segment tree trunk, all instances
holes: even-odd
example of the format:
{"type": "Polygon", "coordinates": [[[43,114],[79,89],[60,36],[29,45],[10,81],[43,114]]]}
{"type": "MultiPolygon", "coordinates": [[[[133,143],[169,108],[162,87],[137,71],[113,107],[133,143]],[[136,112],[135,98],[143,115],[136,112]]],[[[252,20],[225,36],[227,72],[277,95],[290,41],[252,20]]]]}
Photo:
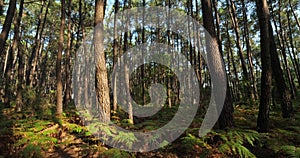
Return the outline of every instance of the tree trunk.
{"type": "Polygon", "coordinates": [[[96,0],[95,3],[95,12],[94,27],[95,25],[94,41],[95,45],[94,46],[96,66],[96,88],[97,100],[99,105],[100,119],[103,122],[109,122],[110,120],[110,100],[108,82],[107,72],[106,67],[106,63],[104,50],[103,39],[103,25],[104,13],[105,7],[104,0],[96,0]]]}
{"type": "Polygon", "coordinates": [[[271,99],[272,76],[270,48],[269,24],[270,16],[267,1],[265,0],[257,0],[257,13],[259,18],[260,32],[261,54],[262,69],[261,82],[261,94],[260,99],[259,112],[257,122],[257,130],[260,132],[266,132],[268,131],[269,121],[269,110],[271,99]]]}
{"type": "MultiPolygon", "coordinates": [[[[40,10],[38,22],[35,37],[35,41],[33,46],[31,55],[28,62],[28,69],[26,71],[26,85],[29,86],[29,85],[32,86],[35,74],[35,72],[37,64],[37,58],[40,45],[41,41],[39,40],[41,40],[40,35],[41,37],[42,31],[40,34],[40,30],[44,30],[39,27],[41,27],[42,17],[44,5],[44,1],[42,1],[42,6],[40,10]]],[[[48,11],[47,11],[50,4],[50,1],[49,1],[47,6],[46,13],[48,13],[48,11]]],[[[47,16],[47,14],[45,14],[45,19],[47,16]]]]}
{"type": "Polygon", "coordinates": [[[285,82],[282,69],[280,66],[280,61],[278,55],[276,46],[274,38],[273,33],[272,27],[270,21],[269,24],[269,34],[271,42],[270,44],[271,58],[272,72],[275,79],[277,88],[280,96],[281,102],[282,114],[283,118],[287,118],[293,116],[293,110],[292,103],[291,101],[289,92],[285,83],[285,82]]]}
{"type": "MultiPolygon", "coordinates": [[[[116,67],[118,63],[117,64],[118,52],[119,48],[117,36],[117,26],[116,21],[117,23],[116,15],[118,11],[119,7],[119,0],[115,0],[114,9],[115,7],[114,23],[114,41],[113,52],[114,50],[113,55],[113,67],[116,67]]],[[[117,109],[117,87],[116,89],[117,81],[117,76],[114,76],[113,81],[113,82],[115,86],[113,88],[113,110],[116,111],[117,109]]],[[[117,75],[116,73],[115,75],[117,75]]]]}
{"type": "Polygon", "coordinates": [[[18,60],[18,75],[17,92],[16,105],[16,109],[17,111],[21,111],[22,107],[22,99],[23,81],[23,72],[24,68],[23,57],[23,51],[20,45],[20,35],[19,30],[21,22],[23,12],[23,8],[24,0],[22,0],[20,1],[19,14],[16,21],[17,21],[15,25],[14,34],[14,42],[18,43],[16,44],[18,48],[18,54],[17,52],[18,60]]]}
{"type": "MultiPolygon", "coordinates": [[[[236,95],[232,95],[232,99],[235,99],[233,100],[238,101],[240,98],[240,94],[239,90],[235,90],[237,89],[237,85],[239,85],[239,81],[238,77],[237,70],[233,54],[232,45],[230,37],[229,30],[228,22],[225,22],[226,28],[227,28],[226,31],[226,35],[228,39],[228,46],[229,50],[228,55],[228,62],[229,64],[231,62],[233,67],[234,77],[232,82],[233,86],[232,88],[233,90],[234,91],[231,93],[236,95]]],[[[230,64],[228,65],[230,68],[230,64]]]]}
{"type": "Polygon", "coordinates": [[[70,73],[71,69],[70,60],[71,48],[72,50],[71,44],[72,40],[71,35],[71,24],[72,26],[71,19],[71,8],[72,0],[69,0],[68,3],[68,35],[67,49],[65,57],[65,76],[65,84],[66,90],[65,88],[64,102],[66,106],[69,104],[71,96],[71,75],[70,73]]]}
{"type": "Polygon", "coordinates": [[[217,33],[216,36],[217,34],[217,38],[219,49],[219,50],[222,56],[223,56],[222,49],[222,39],[220,29],[220,19],[217,7],[217,3],[216,0],[212,0],[214,11],[216,18],[215,23],[216,21],[216,26],[215,24],[217,33]]]}
{"type": "Polygon", "coordinates": [[[63,95],[62,90],[63,92],[62,81],[62,72],[61,67],[62,55],[64,38],[64,34],[65,16],[65,0],[61,0],[61,17],[60,34],[58,46],[58,51],[56,63],[56,77],[57,81],[56,98],[57,103],[56,101],[57,110],[56,112],[58,117],[60,117],[62,116],[63,108],[63,95]]]}
{"type": "Polygon", "coordinates": [[[300,29],[300,23],[298,17],[295,12],[291,2],[291,0],[289,0],[289,5],[291,10],[296,22],[299,29],[300,29]]]}
{"type": "Polygon", "coordinates": [[[229,11],[230,15],[233,25],[234,30],[236,35],[236,45],[238,49],[238,53],[240,58],[241,63],[243,72],[243,75],[246,80],[248,79],[248,74],[246,65],[245,60],[243,53],[243,52],[240,40],[239,26],[238,21],[236,15],[236,11],[234,3],[230,0],[230,3],[229,0],[227,0],[227,4],[229,8],[229,11]]]}
{"type": "MultiPolygon", "coordinates": [[[[145,65],[143,65],[145,64],[141,65],[141,71],[142,87],[142,95],[143,105],[147,104],[146,103],[147,98],[146,97],[146,90],[145,92],[146,87],[145,74],[145,65]]],[[[143,12],[142,25],[143,25],[142,32],[142,43],[145,43],[146,42],[145,35],[145,30],[144,26],[145,20],[144,16],[145,16],[144,10],[143,8],[143,12]]],[[[143,0],[143,7],[145,7],[146,3],[146,2],[147,1],[143,0]]],[[[142,53],[142,60],[144,57],[144,50],[142,53]]]]}
{"type": "MultiPolygon", "coordinates": [[[[294,80],[292,76],[289,68],[289,64],[287,60],[286,51],[286,41],[284,39],[283,33],[278,30],[277,25],[275,19],[275,17],[271,15],[271,17],[273,17],[274,24],[275,28],[278,38],[280,48],[282,56],[283,56],[283,62],[285,69],[286,70],[289,83],[290,87],[290,90],[293,98],[295,98],[296,93],[295,92],[296,88],[294,82],[294,80]]],[[[284,30],[282,28],[281,18],[280,14],[278,14],[278,18],[280,30],[284,30]]],[[[281,4],[279,0],[279,12],[281,9],[281,4]]],[[[273,15],[274,13],[272,12],[274,12],[272,7],[271,5],[271,11],[273,15]]],[[[297,77],[298,76],[299,76],[297,72],[297,70],[295,72],[297,77]]],[[[299,81],[299,78],[298,79],[299,81]]]]}
{"type": "Polygon", "coordinates": [[[293,58],[290,59],[293,60],[295,64],[298,71],[299,78],[300,78],[300,74],[299,63],[297,57],[298,59],[298,56],[295,51],[294,41],[293,38],[293,34],[291,24],[290,12],[288,10],[287,14],[288,28],[288,30],[289,40],[291,48],[291,53],[292,51],[293,58]]]}
{"type": "Polygon", "coordinates": [[[252,82],[253,88],[252,94],[252,99],[257,100],[258,98],[258,93],[256,80],[255,75],[253,63],[252,58],[251,48],[250,41],[249,32],[247,16],[247,9],[244,0],[240,1],[242,2],[243,16],[244,34],[246,46],[247,56],[249,64],[249,71],[252,82]]]}
{"type": "Polygon", "coordinates": [[[0,35],[0,51],[1,55],[3,55],[6,41],[8,37],[9,32],[11,27],[11,24],[13,20],[16,7],[16,4],[17,0],[10,0],[9,5],[5,19],[3,26],[2,24],[3,27],[2,31],[0,35]]]}
{"type": "Polygon", "coordinates": [[[223,106],[221,105],[224,104],[221,114],[218,120],[218,122],[220,129],[223,129],[227,127],[232,127],[233,125],[233,107],[230,94],[227,88],[225,87],[221,87],[217,85],[219,81],[224,81],[226,78],[226,72],[224,71],[223,70],[222,66],[223,60],[219,51],[218,43],[217,42],[216,35],[214,27],[214,23],[212,9],[211,1],[209,0],[201,0],[202,4],[202,8],[203,20],[205,29],[209,32],[212,38],[211,39],[207,38],[206,39],[206,48],[208,53],[207,55],[211,60],[207,62],[210,64],[213,69],[210,70],[211,74],[211,79],[214,80],[218,81],[214,86],[218,87],[218,90],[217,90],[211,94],[221,94],[226,95],[225,103],[221,102],[220,103],[218,99],[216,99],[216,103],[217,107],[223,106]]]}

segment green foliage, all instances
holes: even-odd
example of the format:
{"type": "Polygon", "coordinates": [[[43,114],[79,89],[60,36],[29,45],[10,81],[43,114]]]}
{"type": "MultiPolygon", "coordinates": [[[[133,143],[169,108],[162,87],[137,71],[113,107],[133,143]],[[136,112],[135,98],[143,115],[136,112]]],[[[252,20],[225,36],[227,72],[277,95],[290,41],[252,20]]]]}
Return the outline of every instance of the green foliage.
{"type": "Polygon", "coordinates": [[[111,141],[115,144],[121,144],[119,143],[125,144],[128,148],[132,148],[132,146],[137,140],[137,139],[134,134],[120,131],[118,133],[117,131],[115,128],[115,127],[107,125],[108,124],[101,123],[94,121],[94,122],[88,125],[87,128],[89,131],[90,132],[94,134],[101,134],[101,141],[108,141],[109,137],[113,139],[109,141],[111,141]]]}
{"type": "Polygon", "coordinates": [[[281,149],[278,151],[278,154],[288,157],[295,158],[299,158],[300,156],[300,148],[298,147],[286,145],[279,148],[281,149]]]}
{"type": "Polygon", "coordinates": [[[113,149],[110,149],[106,151],[103,153],[102,153],[101,157],[108,158],[134,158],[135,156],[127,152],[112,148],[113,149]]]}
{"type": "Polygon", "coordinates": [[[67,122],[62,125],[70,132],[82,133],[87,132],[87,129],[84,127],[73,123],[69,123],[67,122]]]}
{"type": "Polygon", "coordinates": [[[209,145],[202,139],[204,138],[199,138],[194,136],[190,134],[188,134],[188,135],[182,138],[181,137],[182,141],[183,144],[188,146],[188,148],[193,147],[191,146],[198,145],[204,147],[209,147],[209,145]]]}
{"type": "Polygon", "coordinates": [[[19,154],[27,158],[35,157],[37,158],[43,156],[40,154],[42,149],[41,148],[40,146],[32,144],[28,144],[23,150],[21,154],[19,154]]]}
{"type": "Polygon", "coordinates": [[[58,141],[58,139],[54,137],[57,133],[57,129],[58,125],[57,124],[55,125],[49,121],[45,121],[37,120],[31,119],[33,120],[21,120],[16,124],[17,126],[15,129],[14,136],[20,138],[15,142],[14,146],[17,147],[21,147],[22,149],[19,154],[20,155],[26,157],[41,157],[43,151],[46,151],[52,148],[58,141]]]}
{"type": "Polygon", "coordinates": [[[123,143],[121,144],[125,143],[128,148],[132,148],[133,143],[137,141],[137,139],[133,133],[131,133],[121,132],[123,131],[119,132],[116,136],[115,134],[115,138],[114,136],[112,140],[115,144],[123,143]]]}
{"type": "Polygon", "coordinates": [[[254,146],[254,141],[260,139],[260,134],[255,131],[251,130],[245,130],[233,129],[229,131],[220,135],[221,140],[222,138],[223,143],[220,145],[219,150],[223,153],[234,156],[237,155],[241,157],[255,157],[255,155],[248,150],[244,145],[246,143],[250,144],[250,145],[254,146]]]}
{"type": "Polygon", "coordinates": [[[204,153],[204,157],[208,152],[208,150],[212,148],[210,145],[205,142],[203,137],[200,138],[195,136],[191,134],[187,134],[187,136],[181,138],[181,143],[183,147],[185,152],[190,153],[196,152],[200,152],[200,153],[199,154],[203,155],[204,153]],[[199,148],[201,148],[201,150],[199,151],[199,148]]]}
{"type": "Polygon", "coordinates": [[[181,142],[184,147],[184,148],[188,153],[197,152],[201,155],[204,156],[212,152],[217,153],[222,153],[230,157],[255,157],[255,155],[248,150],[245,145],[245,144],[249,144],[253,146],[255,141],[260,140],[260,134],[255,131],[249,130],[232,129],[226,132],[225,131],[215,132],[213,131],[209,133],[204,137],[199,138],[191,134],[187,134],[185,137],[181,138],[183,142],[181,142]]]}

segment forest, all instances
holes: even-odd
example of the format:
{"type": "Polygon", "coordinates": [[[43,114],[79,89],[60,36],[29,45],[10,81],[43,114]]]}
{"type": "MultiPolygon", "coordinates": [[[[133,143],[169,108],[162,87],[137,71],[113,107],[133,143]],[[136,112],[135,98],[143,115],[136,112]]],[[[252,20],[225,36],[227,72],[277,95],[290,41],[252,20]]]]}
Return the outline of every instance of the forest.
{"type": "Polygon", "coordinates": [[[123,0],[0,0],[0,157],[100,157],[107,158],[164,157],[168,158],[191,157],[206,157],[210,158],[227,157],[257,158],[274,157],[280,158],[300,156],[300,2],[296,0],[237,0],[166,0],[123,0]]]}

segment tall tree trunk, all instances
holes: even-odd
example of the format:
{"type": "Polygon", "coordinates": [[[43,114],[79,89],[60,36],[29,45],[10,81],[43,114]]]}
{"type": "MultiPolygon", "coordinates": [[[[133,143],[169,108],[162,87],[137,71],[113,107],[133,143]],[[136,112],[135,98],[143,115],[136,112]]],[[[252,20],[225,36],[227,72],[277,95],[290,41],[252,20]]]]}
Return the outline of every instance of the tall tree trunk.
{"type": "Polygon", "coordinates": [[[256,80],[255,75],[253,63],[252,58],[251,48],[250,41],[249,32],[247,16],[247,9],[245,4],[245,0],[240,1],[242,2],[243,17],[244,33],[245,40],[246,46],[247,56],[249,64],[250,77],[252,81],[253,88],[252,95],[252,99],[257,100],[258,98],[258,93],[256,80]]]}
{"type": "MultiPolygon", "coordinates": [[[[79,49],[79,45],[81,42],[82,38],[81,33],[81,29],[83,21],[82,8],[82,0],[79,0],[79,19],[77,28],[76,37],[76,44],[75,46],[77,51],[79,49]]],[[[76,98],[77,101],[80,105],[81,101],[81,87],[83,86],[79,86],[76,84],[75,83],[73,89],[78,89],[72,93],[74,93],[74,99],[76,98]]],[[[74,82],[78,83],[80,79],[80,76],[82,76],[78,74],[74,75],[77,77],[73,78],[75,80],[74,82]]],[[[76,54],[75,55],[75,63],[79,62],[79,60],[76,54]]],[[[77,67],[77,65],[74,65],[74,67],[77,67]]],[[[84,48],[84,41],[83,43],[82,42],[84,48]]],[[[80,69],[80,66],[77,68],[80,69]]],[[[77,71],[80,72],[80,70],[77,71]]]]}
{"type": "Polygon", "coordinates": [[[69,104],[71,96],[71,75],[70,71],[71,67],[70,62],[70,56],[72,47],[71,46],[72,39],[71,34],[71,29],[72,25],[71,20],[71,11],[72,0],[69,0],[68,3],[68,35],[67,49],[65,57],[65,74],[66,72],[65,79],[65,84],[66,90],[65,88],[64,102],[66,106],[69,104]]]}
{"type": "MultiPolygon", "coordinates": [[[[238,101],[240,98],[240,94],[239,90],[235,90],[237,89],[237,85],[239,85],[239,83],[237,71],[233,54],[232,45],[230,37],[229,30],[228,22],[225,22],[226,28],[226,35],[228,39],[228,46],[229,50],[228,55],[228,62],[229,64],[231,62],[233,67],[234,77],[232,82],[233,86],[232,88],[233,90],[233,94],[234,94],[236,95],[232,95],[232,99],[235,99],[233,100],[238,101]]],[[[228,65],[230,68],[230,64],[228,65]]]]}
{"type": "Polygon", "coordinates": [[[57,108],[56,112],[58,117],[60,117],[62,116],[63,108],[63,95],[62,76],[61,63],[62,59],[62,55],[64,38],[64,34],[65,16],[65,0],[61,0],[61,17],[60,34],[58,46],[58,50],[56,64],[56,77],[57,81],[56,96],[56,104],[57,108]]]}
{"type": "MultiPolygon", "coordinates": [[[[115,0],[114,9],[115,9],[114,22],[114,41],[113,52],[114,50],[113,55],[113,67],[116,67],[118,63],[117,64],[118,52],[119,48],[117,36],[117,24],[116,24],[117,22],[116,15],[118,11],[119,7],[119,0],[115,0]]],[[[115,86],[113,88],[113,110],[116,111],[117,109],[117,87],[116,89],[117,81],[117,76],[114,76],[113,81],[113,82],[115,86]]],[[[117,75],[116,73],[115,75],[117,75]]]]}
{"type": "Polygon", "coordinates": [[[246,65],[245,60],[243,53],[243,51],[240,40],[239,26],[238,21],[236,15],[236,11],[235,6],[232,0],[227,0],[227,4],[229,8],[229,11],[230,15],[233,25],[234,30],[236,35],[236,45],[238,49],[238,52],[240,59],[242,67],[243,75],[246,80],[248,79],[248,74],[246,65]]]}
{"type": "Polygon", "coordinates": [[[220,29],[220,19],[218,11],[217,4],[216,0],[212,0],[214,13],[216,18],[215,23],[216,21],[215,25],[216,23],[215,27],[216,25],[216,32],[217,30],[216,34],[219,48],[219,50],[222,56],[223,56],[222,49],[222,41],[220,29]]]}
{"type": "Polygon", "coordinates": [[[270,44],[271,58],[272,72],[275,79],[277,88],[280,96],[281,102],[282,114],[283,118],[287,118],[293,116],[293,110],[292,103],[290,97],[290,95],[286,85],[285,82],[282,69],[280,65],[280,61],[278,55],[276,46],[274,38],[273,33],[272,27],[270,21],[269,24],[269,34],[271,42],[270,44]]]}
{"type": "Polygon", "coordinates": [[[247,68],[245,60],[243,53],[243,50],[240,39],[240,34],[239,23],[236,14],[236,8],[234,2],[231,0],[227,0],[227,5],[229,9],[229,15],[230,15],[234,30],[236,39],[236,46],[238,49],[238,54],[240,59],[242,70],[243,76],[243,80],[244,80],[246,84],[243,84],[244,89],[244,93],[243,93],[246,97],[248,99],[253,95],[252,92],[253,91],[249,91],[250,85],[248,79],[249,81],[249,76],[247,70],[247,68]]]}
{"type": "MultiPolygon", "coordinates": [[[[132,105],[130,101],[130,96],[131,98],[130,91],[130,79],[129,74],[128,63],[127,63],[129,60],[125,54],[124,59],[124,65],[125,81],[125,92],[128,109],[128,113],[129,123],[133,124],[134,123],[133,118],[133,112],[132,105]]],[[[127,42],[128,38],[128,33],[125,33],[124,38],[124,45],[123,52],[126,52],[128,46],[127,42]]],[[[127,23],[126,25],[128,25],[127,23]]]]}
{"type": "MultiPolygon", "coordinates": [[[[291,74],[288,61],[287,62],[286,50],[286,46],[284,38],[283,33],[278,30],[275,18],[274,14],[273,16],[274,13],[272,5],[271,6],[271,16],[274,22],[274,26],[275,26],[276,33],[278,37],[279,44],[282,56],[283,56],[283,62],[285,69],[287,73],[288,81],[289,81],[290,89],[293,98],[294,98],[296,94],[295,91],[296,86],[295,88],[294,80],[291,74]]],[[[281,17],[279,12],[278,16],[278,18],[280,30],[284,30],[282,28],[281,17]]],[[[279,11],[281,10],[281,4],[279,0],[279,11]]],[[[297,69],[296,72],[296,76],[299,76],[297,72],[297,69]]],[[[299,78],[298,79],[299,81],[299,78]]]]}
{"type": "Polygon", "coordinates": [[[261,94],[260,99],[259,112],[257,122],[257,130],[260,132],[266,132],[268,131],[269,121],[269,110],[271,99],[272,76],[271,62],[270,49],[270,39],[271,41],[269,34],[269,26],[270,16],[267,1],[265,0],[257,0],[257,13],[259,18],[260,32],[261,54],[262,69],[261,82],[261,94]]]}
{"type": "Polygon", "coordinates": [[[288,30],[289,40],[291,48],[291,53],[292,51],[293,58],[290,59],[293,60],[295,64],[298,71],[299,78],[300,78],[300,74],[299,63],[297,57],[298,59],[298,56],[295,51],[295,47],[293,38],[293,34],[291,24],[290,12],[288,10],[287,12],[287,16],[288,26],[288,30]]]}
{"type": "MultiPolygon", "coordinates": [[[[203,20],[205,29],[209,32],[212,38],[210,38],[212,39],[206,38],[206,46],[207,52],[210,52],[206,55],[212,60],[208,61],[212,68],[214,69],[210,70],[211,74],[211,79],[214,80],[221,82],[219,81],[224,81],[225,78],[226,80],[226,72],[222,70],[224,69],[222,67],[223,60],[219,51],[219,49],[214,28],[214,23],[212,9],[211,1],[209,0],[201,0],[202,4],[202,8],[203,20]]],[[[230,94],[227,88],[225,87],[221,87],[217,85],[213,85],[219,88],[218,89],[217,91],[213,92],[213,94],[226,94],[226,96],[225,103],[221,102],[220,103],[218,99],[216,99],[216,103],[217,107],[222,106],[223,103],[224,105],[221,114],[218,120],[218,122],[220,129],[224,129],[224,128],[233,126],[233,107],[230,94]]],[[[217,97],[216,95],[215,98],[217,97]]]]}
{"type": "Polygon", "coordinates": [[[20,2],[19,13],[16,22],[14,32],[14,43],[15,41],[18,49],[17,57],[18,55],[18,77],[17,88],[16,109],[17,111],[21,111],[22,107],[22,99],[23,81],[23,72],[24,68],[23,57],[23,50],[21,46],[20,45],[20,26],[23,12],[23,8],[24,0],[21,0],[20,2]]]}
{"type": "Polygon", "coordinates": [[[5,79],[5,90],[4,103],[6,108],[10,107],[10,103],[12,95],[12,88],[13,86],[11,84],[12,73],[13,59],[13,53],[12,49],[16,48],[16,44],[18,44],[14,42],[12,46],[7,51],[7,56],[5,69],[4,73],[5,79]]]}
{"type": "Polygon", "coordinates": [[[16,7],[16,4],[17,0],[10,0],[9,5],[5,19],[3,26],[2,33],[1,31],[0,38],[0,51],[1,55],[3,55],[6,41],[8,37],[9,32],[11,27],[11,24],[13,20],[16,7]]]}
{"type": "MultiPolygon", "coordinates": [[[[126,101],[128,109],[128,115],[129,123],[133,124],[134,123],[133,116],[133,109],[132,105],[130,101],[131,100],[130,87],[130,79],[128,65],[129,63],[127,62],[131,59],[128,59],[126,55],[124,55],[124,59],[123,64],[124,62],[124,68],[125,90],[126,101]]],[[[131,44],[131,34],[128,32],[127,31],[124,35],[124,41],[123,53],[127,53],[125,52],[129,49],[128,44],[128,39],[130,40],[129,44],[131,44]],[[129,38],[128,36],[129,34],[129,38]]],[[[129,25],[129,20],[127,20],[125,26],[125,30],[127,30],[129,25]]],[[[130,9],[131,7],[131,1],[129,0],[128,4],[128,8],[127,6],[126,9],[130,9]]]]}
{"type": "MultiPolygon", "coordinates": [[[[41,42],[41,36],[40,31],[41,29],[42,17],[44,6],[44,1],[42,1],[42,6],[40,10],[38,22],[35,37],[35,41],[33,46],[31,55],[28,62],[28,69],[26,71],[26,85],[29,86],[29,85],[32,86],[35,74],[35,72],[37,64],[37,59],[39,48],[39,46],[41,42]]],[[[47,7],[46,13],[49,12],[47,11],[50,4],[50,2],[49,0],[47,7]]],[[[45,13],[45,19],[47,15],[45,13]]]]}
{"type": "Polygon", "coordinates": [[[293,7],[292,4],[291,0],[289,0],[289,5],[291,10],[296,22],[299,29],[300,29],[300,23],[298,17],[295,12],[293,7]]]}
{"type": "MultiPolygon", "coordinates": [[[[172,85],[171,81],[172,83],[171,75],[170,77],[169,72],[167,76],[166,75],[167,79],[166,77],[167,81],[166,80],[167,84],[167,93],[168,99],[167,103],[169,108],[173,107],[172,106],[172,97],[171,95],[172,85]]],[[[171,44],[171,40],[170,35],[171,37],[171,33],[172,32],[168,31],[167,36],[167,42],[169,46],[173,45],[171,44]]],[[[171,4],[170,0],[168,0],[168,6],[169,10],[171,8],[171,4]]],[[[167,21],[167,28],[169,28],[170,21],[167,21]]],[[[167,14],[168,16],[170,13],[170,11],[168,11],[167,14]]],[[[168,51],[170,54],[170,50],[168,46],[168,51]]],[[[174,60],[172,57],[172,62],[170,63],[174,63],[173,59],[174,60]]],[[[169,68],[172,69],[172,67],[169,68]]],[[[167,71],[170,72],[170,70],[167,71]]],[[[174,44],[174,41],[173,42],[174,44]]],[[[172,55],[173,57],[173,54],[172,55]]]]}
{"type": "Polygon", "coordinates": [[[104,0],[96,0],[95,3],[95,13],[94,24],[95,28],[94,39],[95,46],[94,46],[96,66],[96,88],[97,100],[99,105],[100,119],[103,122],[109,122],[110,120],[110,100],[108,82],[107,72],[106,67],[106,63],[104,49],[103,40],[104,36],[103,35],[103,23],[105,7],[104,0]]]}

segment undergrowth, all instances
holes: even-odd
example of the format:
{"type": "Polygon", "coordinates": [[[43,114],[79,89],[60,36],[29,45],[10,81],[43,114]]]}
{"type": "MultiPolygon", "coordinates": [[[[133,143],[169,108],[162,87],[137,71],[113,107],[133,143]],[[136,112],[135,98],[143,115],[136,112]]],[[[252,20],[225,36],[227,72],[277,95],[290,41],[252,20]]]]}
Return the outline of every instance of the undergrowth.
{"type": "MultiPolygon", "coordinates": [[[[2,139],[7,142],[11,141],[12,146],[7,147],[10,152],[9,156],[24,157],[57,157],[56,153],[60,150],[72,155],[69,157],[89,157],[93,156],[100,157],[139,157],[164,156],[168,153],[175,153],[179,157],[193,157],[197,156],[202,157],[265,157],[270,155],[280,157],[300,157],[300,122],[299,105],[295,102],[295,117],[292,119],[285,119],[281,118],[280,112],[275,110],[271,111],[270,116],[270,129],[268,133],[257,133],[255,128],[258,109],[247,105],[235,105],[235,127],[230,129],[220,130],[215,129],[209,132],[205,137],[198,137],[198,131],[203,118],[197,116],[191,125],[181,137],[168,145],[169,142],[163,142],[160,149],[147,153],[135,153],[118,150],[104,145],[105,141],[109,141],[115,144],[122,144],[130,148],[139,141],[134,134],[129,134],[124,132],[120,132],[111,126],[95,122],[91,122],[88,126],[84,126],[84,122],[80,119],[79,114],[74,105],[71,105],[65,109],[64,117],[57,119],[54,117],[55,105],[43,100],[43,98],[39,98],[38,101],[27,102],[34,105],[28,107],[19,113],[9,109],[1,109],[1,113],[0,132],[2,137],[11,139],[2,139]],[[102,132],[101,140],[97,138],[95,133],[102,132]]],[[[165,108],[153,117],[144,120],[135,118],[135,124],[130,124],[126,118],[126,113],[117,111],[113,118],[114,123],[119,126],[129,130],[146,132],[154,130],[159,128],[166,124],[169,118],[173,117],[177,110],[176,106],[171,108],[165,108]]],[[[150,141],[154,143],[158,141],[154,136],[150,141]]]]}

